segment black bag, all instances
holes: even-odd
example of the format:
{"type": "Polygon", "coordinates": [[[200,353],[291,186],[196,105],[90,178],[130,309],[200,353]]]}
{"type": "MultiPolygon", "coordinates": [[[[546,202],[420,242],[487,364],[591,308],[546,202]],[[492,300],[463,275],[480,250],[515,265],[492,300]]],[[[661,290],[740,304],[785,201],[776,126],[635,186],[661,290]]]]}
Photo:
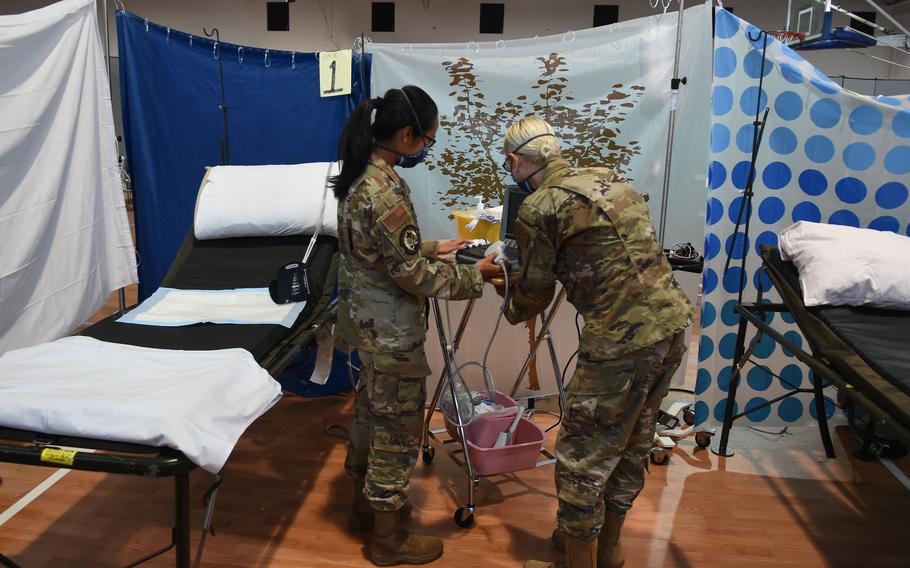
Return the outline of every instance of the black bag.
{"type": "Polygon", "coordinates": [[[271,297],[276,304],[284,304],[294,302],[308,301],[311,297],[311,293],[307,273],[307,265],[302,262],[295,262],[286,265],[279,269],[275,279],[269,284],[269,292],[271,297]]]}

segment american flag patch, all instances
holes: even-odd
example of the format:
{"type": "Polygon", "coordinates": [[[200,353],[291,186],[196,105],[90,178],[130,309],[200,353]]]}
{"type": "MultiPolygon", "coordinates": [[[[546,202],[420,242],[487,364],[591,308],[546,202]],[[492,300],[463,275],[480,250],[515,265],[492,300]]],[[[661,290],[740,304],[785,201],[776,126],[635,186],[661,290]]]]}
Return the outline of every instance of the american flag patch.
{"type": "Polygon", "coordinates": [[[399,229],[411,218],[407,210],[403,204],[398,204],[397,206],[383,216],[380,221],[387,230],[392,233],[396,232],[399,229]]]}

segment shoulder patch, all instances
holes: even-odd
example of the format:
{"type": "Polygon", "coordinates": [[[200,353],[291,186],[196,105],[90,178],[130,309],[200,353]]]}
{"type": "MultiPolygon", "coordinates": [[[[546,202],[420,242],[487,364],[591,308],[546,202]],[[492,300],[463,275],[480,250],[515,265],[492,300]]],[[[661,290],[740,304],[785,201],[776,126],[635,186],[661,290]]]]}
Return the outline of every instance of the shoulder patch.
{"type": "Polygon", "coordinates": [[[410,218],[409,212],[403,204],[400,203],[390,210],[381,217],[380,221],[387,231],[394,233],[398,231],[410,218]]]}
{"type": "Polygon", "coordinates": [[[420,249],[420,237],[417,227],[413,225],[408,225],[401,231],[399,239],[401,247],[409,254],[413,255],[417,254],[420,249]]]}

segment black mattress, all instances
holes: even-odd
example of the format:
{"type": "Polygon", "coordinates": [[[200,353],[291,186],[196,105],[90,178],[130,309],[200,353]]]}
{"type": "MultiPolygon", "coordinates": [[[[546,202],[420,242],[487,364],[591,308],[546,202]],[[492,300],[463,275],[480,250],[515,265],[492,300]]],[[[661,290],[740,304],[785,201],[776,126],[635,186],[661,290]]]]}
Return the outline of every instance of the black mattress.
{"type": "MultiPolygon", "coordinates": [[[[267,287],[281,265],[302,259],[310,240],[310,236],[290,236],[223,239],[210,241],[199,241],[189,237],[165,280],[161,286],[182,289],[221,289],[267,287]]],[[[178,327],[148,326],[115,322],[122,314],[115,314],[84,330],[82,334],[102,341],[155,348],[189,350],[208,350],[243,347],[260,362],[283,339],[291,333],[292,329],[277,325],[201,324],[178,327]]],[[[334,286],[334,281],[328,282],[333,257],[338,247],[337,238],[320,236],[308,262],[310,283],[314,296],[295,321],[295,328],[311,319],[318,304],[317,299],[327,286],[334,286]]]]}
{"type": "MultiPolygon", "coordinates": [[[[837,336],[855,350],[860,357],[876,372],[904,393],[910,395],[910,311],[886,310],[868,307],[828,306],[808,307],[811,313],[826,323],[837,336]]],[[[795,290],[800,290],[798,271],[793,263],[780,260],[779,251],[773,251],[772,260],[777,266],[778,270],[795,290]]]]}

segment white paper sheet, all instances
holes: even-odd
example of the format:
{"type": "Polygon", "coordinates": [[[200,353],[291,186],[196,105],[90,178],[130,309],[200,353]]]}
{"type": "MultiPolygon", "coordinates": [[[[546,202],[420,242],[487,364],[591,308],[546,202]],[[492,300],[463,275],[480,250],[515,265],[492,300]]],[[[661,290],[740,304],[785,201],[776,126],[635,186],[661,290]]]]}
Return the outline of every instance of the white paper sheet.
{"type": "Polygon", "coordinates": [[[267,288],[257,288],[218,290],[185,290],[161,287],[139,306],[119,318],[117,322],[157,326],[175,327],[204,323],[231,324],[273,324],[291,328],[307,302],[300,302],[277,305],[273,302],[267,288]]]}

